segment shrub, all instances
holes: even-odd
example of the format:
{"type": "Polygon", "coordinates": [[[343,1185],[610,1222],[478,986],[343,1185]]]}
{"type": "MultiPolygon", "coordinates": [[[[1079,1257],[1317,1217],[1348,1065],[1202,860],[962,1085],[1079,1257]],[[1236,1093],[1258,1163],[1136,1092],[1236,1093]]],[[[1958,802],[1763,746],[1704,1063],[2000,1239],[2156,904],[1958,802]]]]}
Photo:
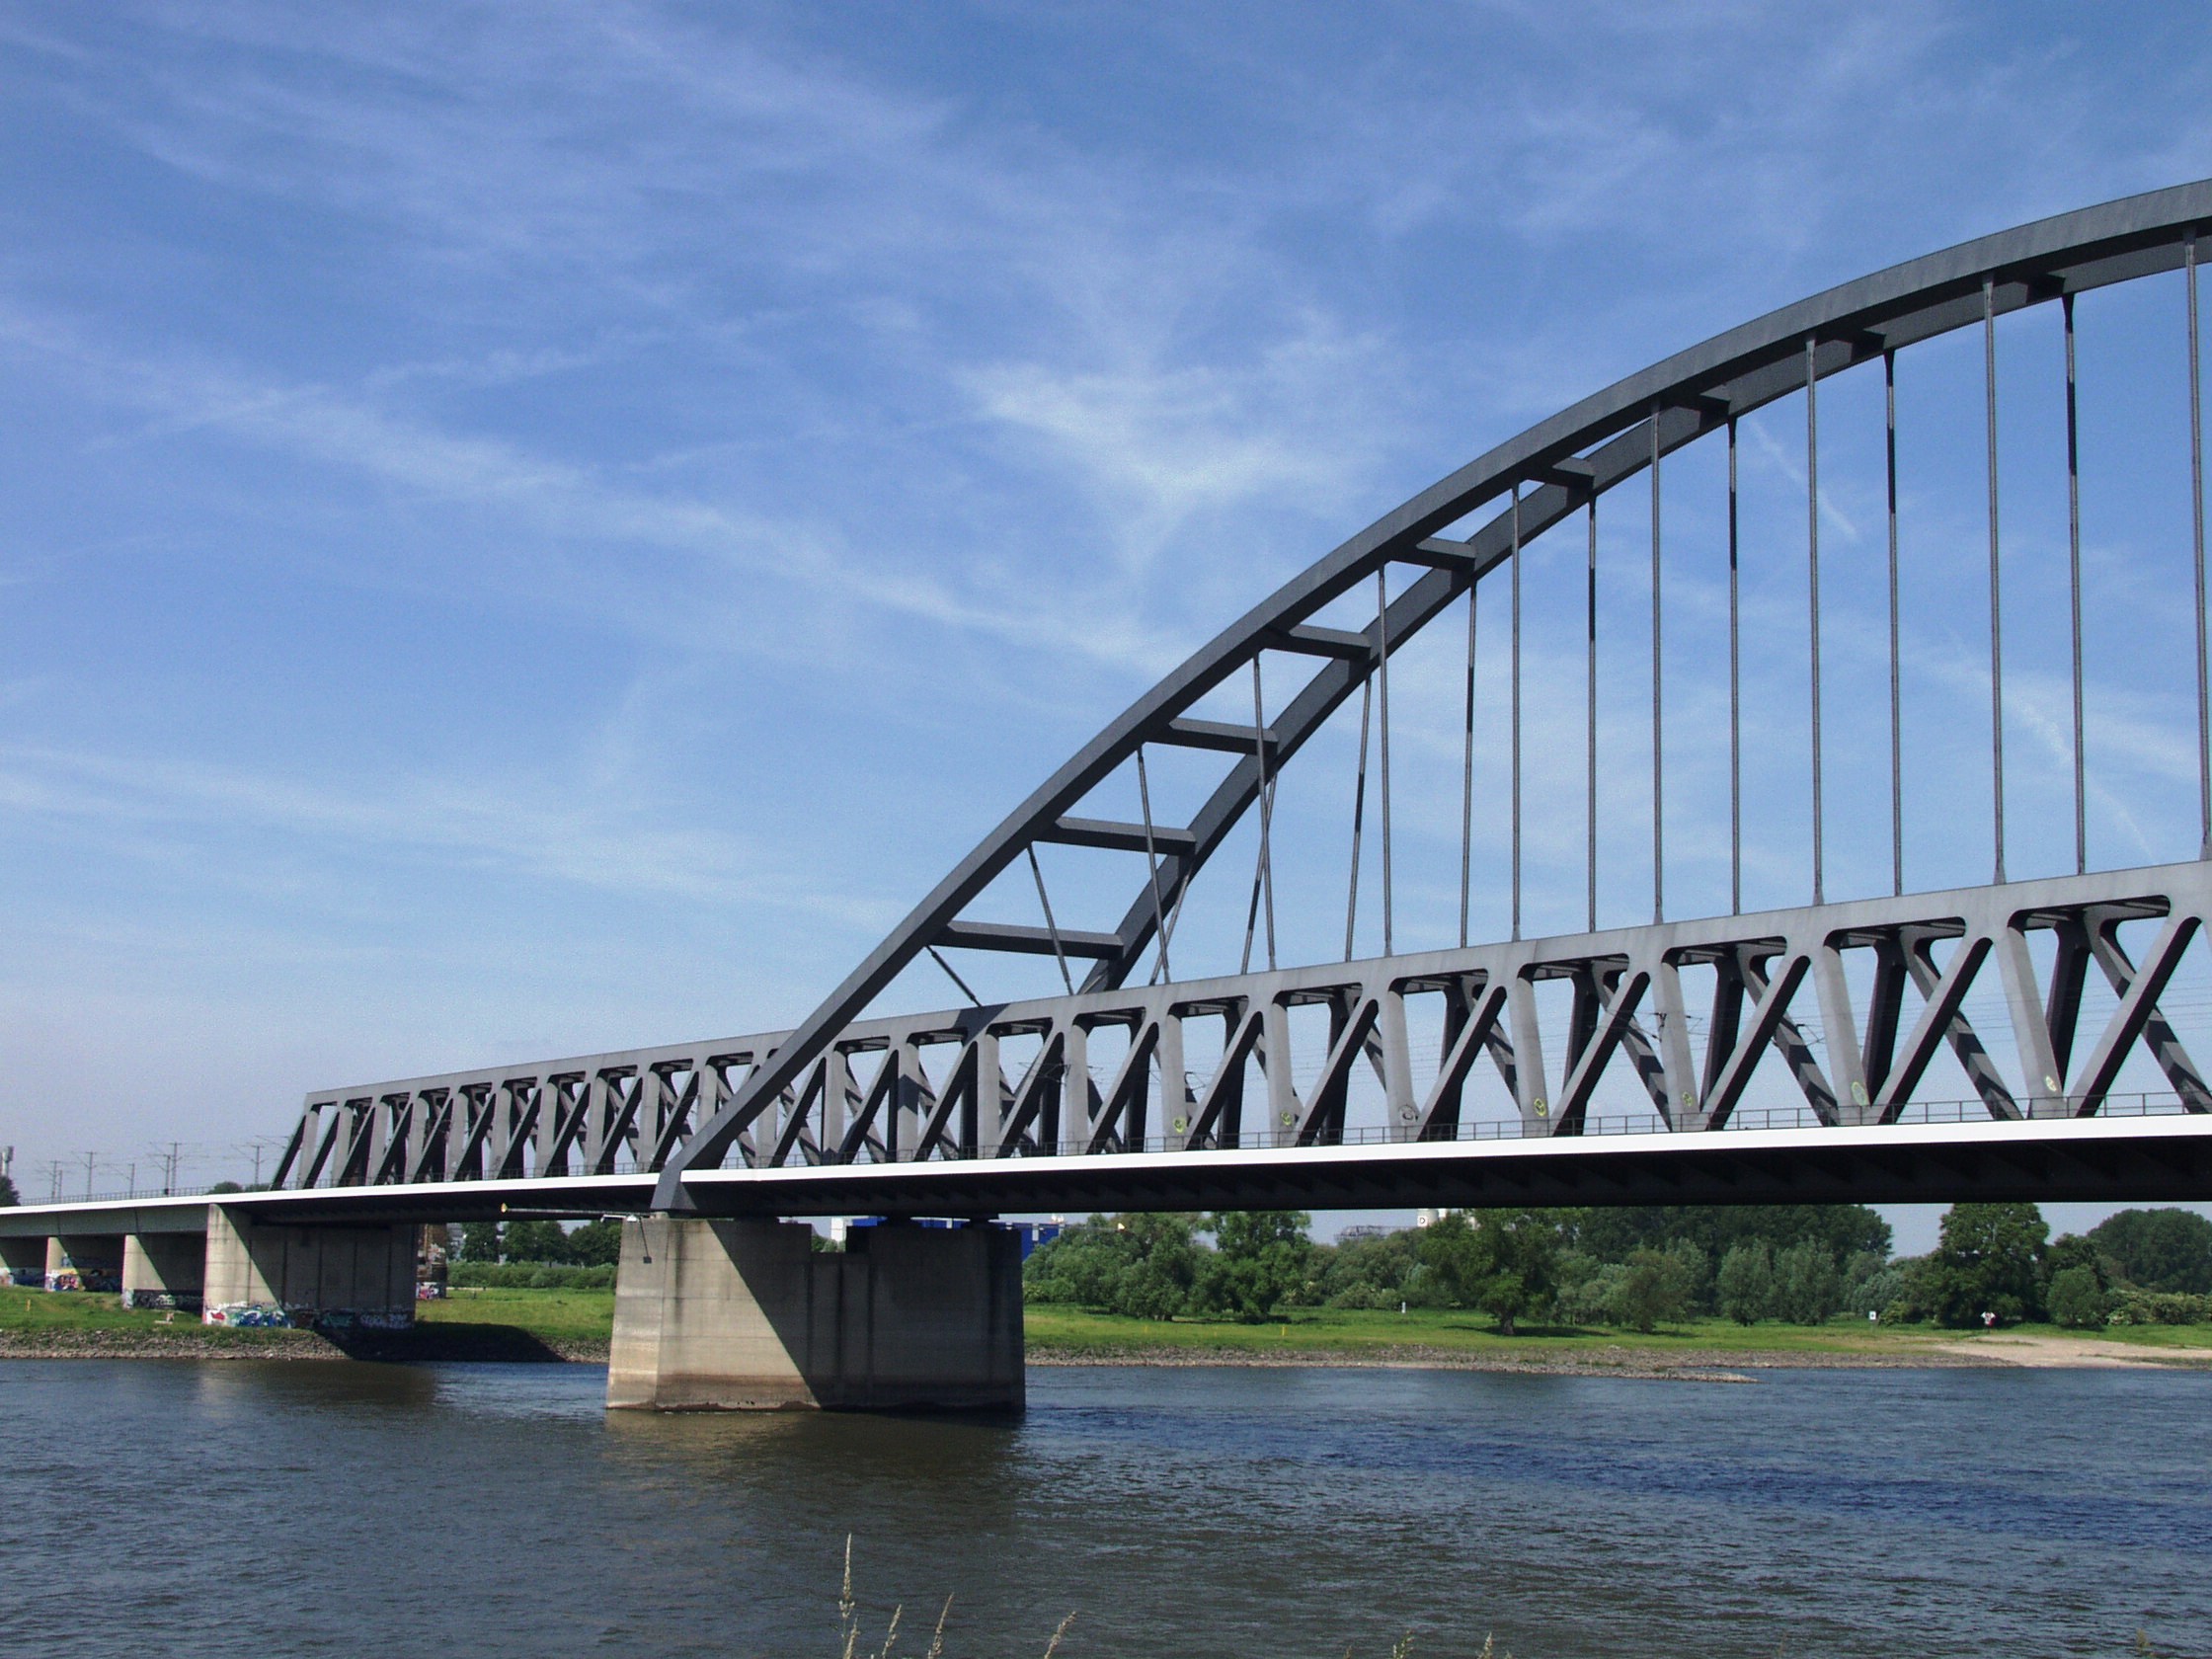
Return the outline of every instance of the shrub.
{"type": "Polygon", "coordinates": [[[2084,1329],[2104,1327],[2110,1312],[2110,1298],[2098,1284],[2093,1269],[2082,1266],[2063,1268],[2052,1277],[2047,1296],[2049,1312],[2053,1320],[2062,1326],[2084,1329]]]}
{"type": "Polygon", "coordinates": [[[2180,1324],[2212,1323],[2212,1296],[2143,1291],[2127,1289],[2114,1294],[2107,1322],[2122,1325],[2180,1324]]]}

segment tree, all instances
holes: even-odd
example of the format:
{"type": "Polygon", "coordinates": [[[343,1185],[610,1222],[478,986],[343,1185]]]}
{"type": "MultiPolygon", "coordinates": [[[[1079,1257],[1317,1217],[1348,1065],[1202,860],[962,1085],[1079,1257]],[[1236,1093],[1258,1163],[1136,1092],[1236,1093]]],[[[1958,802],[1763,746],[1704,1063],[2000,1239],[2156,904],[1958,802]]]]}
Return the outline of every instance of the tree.
{"type": "Polygon", "coordinates": [[[1317,1272],[1316,1297],[1325,1305],[1338,1308],[1397,1308],[1401,1303],[1421,1300],[1423,1290],[1416,1282],[1419,1267],[1415,1232],[1403,1229],[1378,1238],[1345,1239],[1332,1247],[1316,1247],[1317,1272]]]}
{"type": "Polygon", "coordinates": [[[497,1263],[501,1257],[501,1228],[497,1223],[468,1223],[463,1225],[461,1247],[456,1259],[463,1262],[497,1263]]]}
{"type": "Polygon", "coordinates": [[[1739,1324],[1750,1326],[1773,1312],[1775,1277],[1771,1248],[1765,1239],[1748,1239],[1733,1246],[1722,1259],[1717,1278],[1719,1311],[1739,1324]]]}
{"type": "Polygon", "coordinates": [[[1223,1212],[1209,1219],[1217,1248],[1199,1276],[1200,1297],[1207,1305],[1228,1311],[1247,1322],[1263,1321],[1276,1305],[1304,1283],[1311,1246],[1305,1231],[1311,1218],[1304,1212],[1223,1212]]]}
{"type": "Polygon", "coordinates": [[[556,1222],[538,1220],[524,1220],[506,1224],[503,1257],[506,1261],[550,1264],[563,1264],[569,1260],[567,1235],[556,1222]]]}
{"type": "Polygon", "coordinates": [[[1200,1263],[1192,1217],[1173,1214],[1140,1214],[1111,1218],[1095,1215],[1033,1251],[1024,1269],[1025,1298],[1033,1302],[1068,1304],[1142,1318],[1166,1319],[1188,1310],[1200,1263]]]}
{"type": "Polygon", "coordinates": [[[567,1260],[579,1266],[615,1266],[619,1263],[622,1237],[621,1223],[610,1218],[600,1218],[578,1227],[567,1235],[567,1260]]]}
{"type": "Polygon", "coordinates": [[[1491,1313],[1502,1335],[1514,1335],[1516,1319],[1551,1300],[1562,1227],[1553,1213],[1539,1209],[1504,1209],[1481,1212],[1473,1224],[1463,1212],[1444,1217],[1424,1230],[1419,1246],[1420,1258],[1454,1302],[1491,1313]]]}
{"type": "Polygon", "coordinates": [[[1680,1239],[1663,1251],[1644,1247],[1631,1252],[1615,1295],[1618,1318],[1637,1331],[1648,1334],[1662,1322],[1685,1316],[1702,1274],[1702,1251],[1688,1239],[1680,1239]]]}
{"type": "Polygon", "coordinates": [[[2037,1207],[2029,1203],[1983,1203],[1953,1205],[1942,1220],[1938,1248],[1926,1262],[1925,1294],[1932,1312],[1942,1325],[1963,1328],[1982,1324],[1985,1311],[2003,1322],[2016,1322],[2040,1310],[2040,1261],[2048,1230],[2037,1207]]]}
{"type": "Polygon", "coordinates": [[[0,1173],[0,1207],[14,1207],[20,1205],[20,1197],[11,1177],[4,1173],[0,1173]]]}
{"type": "Polygon", "coordinates": [[[1815,1325],[1825,1323],[1841,1306],[1843,1285],[1834,1258],[1821,1243],[1806,1237],[1778,1254],[1775,1260],[1775,1306],[1783,1318],[1796,1324],[1815,1325]]]}
{"type": "Polygon", "coordinates": [[[1575,1242],[1602,1261],[1623,1261],[1635,1247],[1662,1248],[1680,1238],[1698,1244],[1712,1261],[1721,1261],[1734,1245],[1754,1239],[1765,1240],[1775,1254],[1804,1239],[1818,1240],[1839,1262],[1861,1250],[1877,1253],[1886,1259],[1892,1244],[1891,1228],[1879,1215],[1863,1205],[1809,1205],[1624,1207],[1581,1212],[1575,1242]]]}
{"type": "Polygon", "coordinates": [[[2111,1300],[2090,1267],[2077,1265],[2060,1269],[2051,1278],[2047,1298],[2049,1312],[2055,1322],[2071,1328],[2101,1328],[2107,1322],[2111,1309],[2111,1300]]]}
{"type": "Polygon", "coordinates": [[[2168,1208],[2152,1210],[2132,1209],[2115,1214],[2091,1230],[2088,1237],[2097,1249],[2116,1263],[2127,1282],[2142,1289],[2202,1295],[2212,1292],[2212,1221],[2191,1212],[2168,1208]]]}
{"type": "Polygon", "coordinates": [[[1879,1312],[1896,1293],[1896,1286],[1885,1257],[1872,1251],[1859,1251],[1852,1254],[1844,1264],[1842,1272],[1842,1309],[1862,1316],[1869,1311],[1879,1312]]]}

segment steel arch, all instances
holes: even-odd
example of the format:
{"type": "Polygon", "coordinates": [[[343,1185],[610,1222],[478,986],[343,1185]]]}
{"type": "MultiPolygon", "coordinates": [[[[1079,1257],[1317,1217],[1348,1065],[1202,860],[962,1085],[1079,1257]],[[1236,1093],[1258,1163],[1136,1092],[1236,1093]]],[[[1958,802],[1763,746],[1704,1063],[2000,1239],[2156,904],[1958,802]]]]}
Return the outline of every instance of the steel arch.
{"type": "Polygon", "coordinates": [[[1377,668],[1448,605],[1542,531],[1669,453],[1807,384],[1885,354],[1998,315],[2182,266],[2185,248],[2212,228],[2212,181],[2199,181],[2043,219],[1874,273],[1760,317],[1630,375],[1518,434],[1427,488],[1348,540],[1244,614],[1143,696],[1056,772],[965,857],[668,1159],[655,1194],[656,1209],[686,1210],[685,1173],[717,1167],[735,1142],[905,968],[933,946],[1077,954],[1094,961],[1085,989],[1118,988],[1149,947],[1160,918],[1257,799],[1264,771],[1283,765],[1377,668]],[[1156,831],[1158,861],[1112,933],[1072,933],[962,921],[962,911],[1032,847],[1047,840],[1124,846],[1130,827],[1067,820],[1069,809],[1148,744],[1244,751],[1189,825],[1156,831]],[[1313,655],[1325,662],[1265,731],[1184,718],[1197,702],[1267,649],[1313,655]],[[1368,628],[1355,632],[1307,626],[1319,610],[1392,563],[1425,571],[1368,628]],[[1530,489],[1462,540],[1442,532],[1525,487],[1530,489]]]}

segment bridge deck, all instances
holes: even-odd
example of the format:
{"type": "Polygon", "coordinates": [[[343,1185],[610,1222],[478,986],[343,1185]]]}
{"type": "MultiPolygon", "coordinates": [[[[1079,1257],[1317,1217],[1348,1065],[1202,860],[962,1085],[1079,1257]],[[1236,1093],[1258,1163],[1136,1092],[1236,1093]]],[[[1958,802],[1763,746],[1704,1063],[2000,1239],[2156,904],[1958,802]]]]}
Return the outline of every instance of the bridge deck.
{"type": "MultiPolygon", "coordinates": [[[[1402,1208],[1419,1205],[1592,1205],[2025,1200],[2127,1203],[2212,1201],[2212,1115],[2178,1115],[1572,1137],[1474,1143],[1413,1143],[696,1171],[684,1186],[700,1214],[792,1218],[886,1214],[966,1216],[1138,1210],[1402,1208]]],[[[578,1216],[639,1213],[652,1205],[654,1174],[433,1183],[39,1205],[0,1212],[0,1236],[198,1229],[210,1201],[250,1210],[262,1221],[307,1224],[377,1221],[463,1222],[515,1214],[578,1216]]]]}

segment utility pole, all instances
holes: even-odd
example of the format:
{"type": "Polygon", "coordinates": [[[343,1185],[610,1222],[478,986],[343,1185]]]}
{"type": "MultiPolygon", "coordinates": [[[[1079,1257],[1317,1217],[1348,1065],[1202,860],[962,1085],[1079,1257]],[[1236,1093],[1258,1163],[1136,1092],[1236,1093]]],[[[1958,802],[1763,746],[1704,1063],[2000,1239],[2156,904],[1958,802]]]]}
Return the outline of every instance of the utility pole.
{"type": "Polygon", "coordinates": [[[163,1196],[174,1196],[177,1184],[177,1175],[181,1157],[181,1143],[172,1141],[166,1153],[157,1153],[164,1166],[163,1196]]]}
{"type": "Polygon", "coordinates": [[[62,1174],[63,1166],[60,1159],[49,1160],[48,1172],[49,1176],[49,1201],[57,1203],[62,1199],[62,1174]]]}
{"type": "Polygon", "coordinates": [[[85,1199],[89,1201],[93,1195],[93,1185],[97,1156],[94,1151],[83,1154],[86,1167],[85,1199]]]}

